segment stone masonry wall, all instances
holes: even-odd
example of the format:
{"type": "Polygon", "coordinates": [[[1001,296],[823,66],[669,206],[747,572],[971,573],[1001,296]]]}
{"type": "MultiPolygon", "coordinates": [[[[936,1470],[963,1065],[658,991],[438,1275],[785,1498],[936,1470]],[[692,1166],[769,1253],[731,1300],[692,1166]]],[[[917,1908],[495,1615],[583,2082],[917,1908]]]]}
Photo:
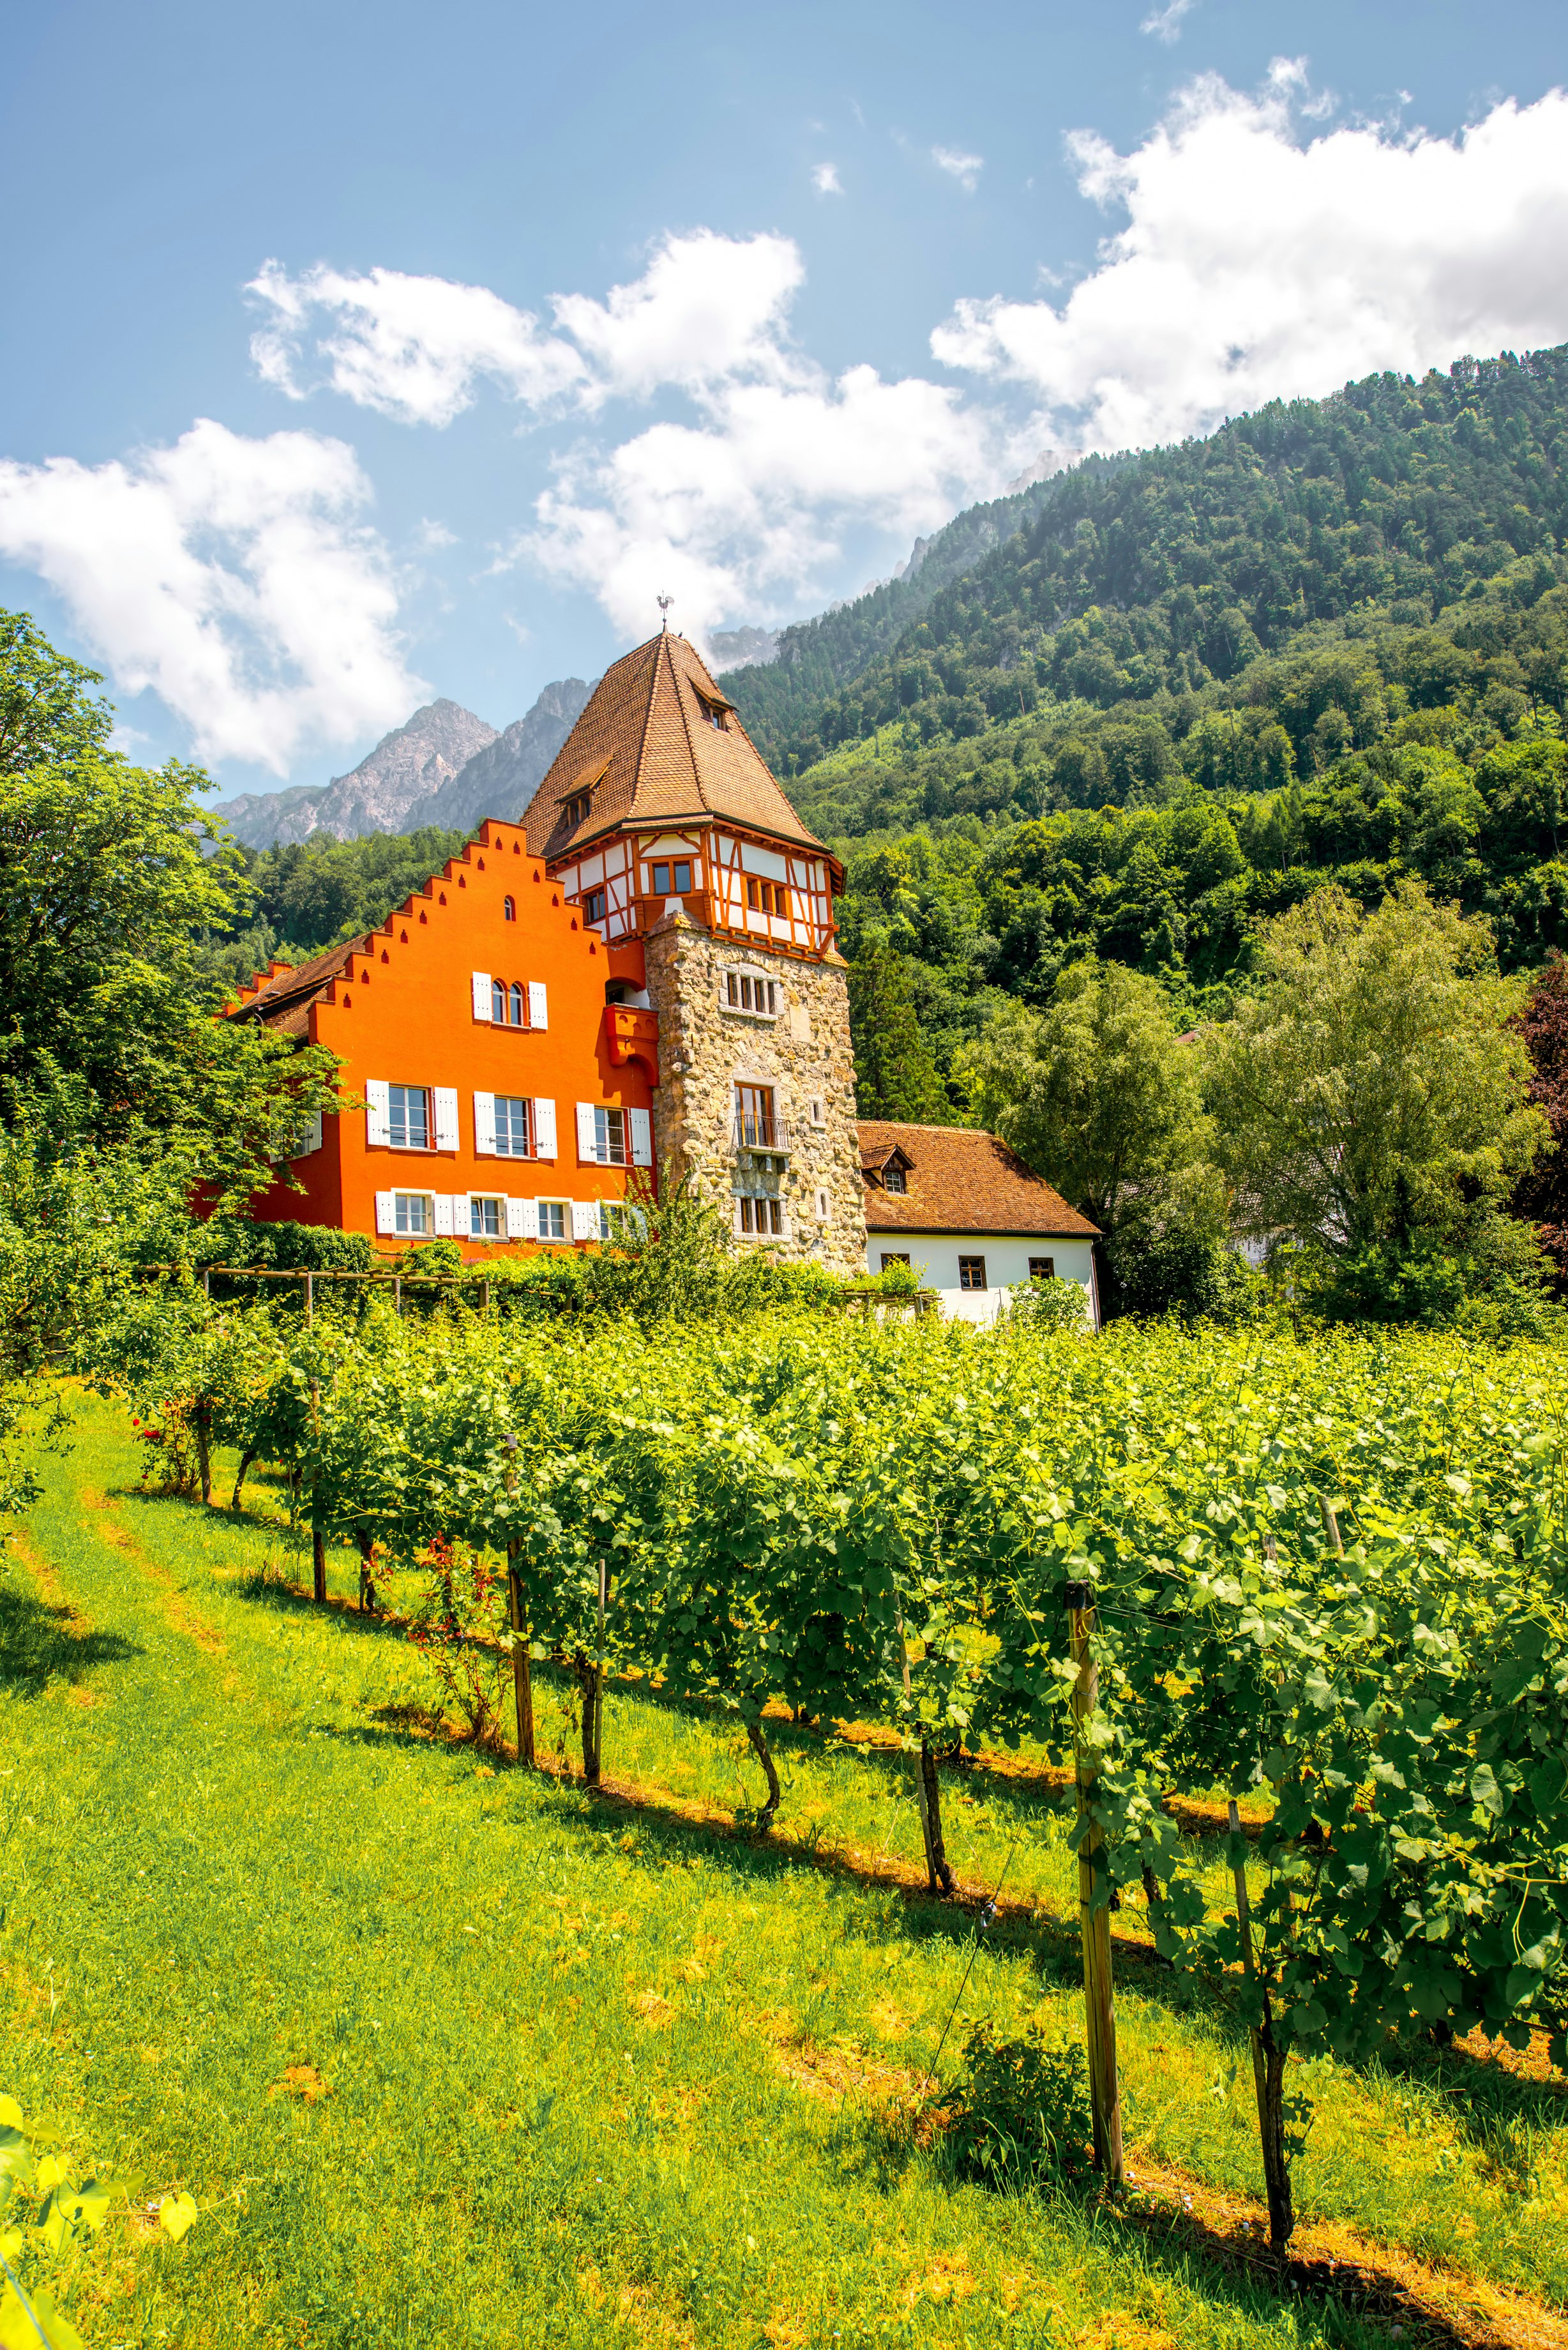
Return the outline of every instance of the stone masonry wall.
{"type": "Polygon", "coordinates": [[[678,909],[657,924],[645,941],[648,991],[660,1024],[660,1084],[653,1097],[655,1154],[661,1167],[670,1161],[735,1225],[735,1200],[742,1191],[780,1198],[788,1221],[784,1236],[767,1242],[785,1258],[816,1261],[836,1271],[864,1273],[866,1235],[845,965],[836,952],[821,963],[718,939],[678,909]],[[791,1150],[783,1172],[764,1172],[733,1140],[736,1083],[772,1086],[777,1122],[790,1132],[791,1150]],[[738,968],[763,972],[778,985],[781,1009],[774,1019],[732,1010],[723,1003],[724,973],[738,968]],[[812,1101],[821,1104],[822,1123],[812,1123],[812,1101]],[[819,1215],[818,1193],[826,1194],[827,1218],[819,1215]]]}

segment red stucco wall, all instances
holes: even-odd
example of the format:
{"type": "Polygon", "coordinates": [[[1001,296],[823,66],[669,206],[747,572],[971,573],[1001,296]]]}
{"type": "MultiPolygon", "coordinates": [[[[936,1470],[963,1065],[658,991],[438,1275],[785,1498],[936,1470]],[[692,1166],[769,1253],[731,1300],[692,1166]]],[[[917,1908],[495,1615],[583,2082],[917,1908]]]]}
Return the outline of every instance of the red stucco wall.
{"type": "MultiPolygon", "coordinates": [[[[297,1220],[369,1234],[385,1253],[401,1253],[407,1240],[376,1233],[375,1193],[392,1189],[455,1193],[475,1191],[591,1201],[624,1199],[631,1170],[578,1162],[576,1107],[581,1101],[629,1109],[651,1107],[650,1074],[640,1060],[612,1064],[605,1014],[607,980],[644,984],[641,944],[609,949],[565,903],[541,861],[525,855],[520,829],[488,822],[472,843],[383,928],[310,1011],[310,1036],[342,1056],[342,1089],[361,1096],[367,1080],[458,1090],[459,1149],[424,1152],[369,1146],[363,1107],[324,1120],[322,1148],[293,1164],[303,1191],[277,1185],[253,1201],[253,1213],[266,1221],[297,1220]],[[480,1156],[474,1150],[472,1093],[476,1090],[555,1099],[558,1147],[553,1162],[480,1156]],[[473,1016],[473,972],[547,987],[548,1025],[543,1032],[500,1027],[473,1016]],[[515,922],[503,916],[507,895],[516,902],[515,922]]],[[[481,1243],[459,1234],[466,1254],[477,1261],[503,1246],[531,1253],[533,1244],[481,1243]]]]}

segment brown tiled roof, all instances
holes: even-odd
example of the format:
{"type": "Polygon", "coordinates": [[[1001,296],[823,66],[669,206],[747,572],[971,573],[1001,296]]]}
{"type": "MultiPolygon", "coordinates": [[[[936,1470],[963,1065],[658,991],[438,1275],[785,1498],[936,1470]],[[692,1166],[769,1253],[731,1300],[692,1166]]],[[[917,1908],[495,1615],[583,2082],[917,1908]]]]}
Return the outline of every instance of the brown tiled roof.
{"type": "Polygon", "coordinates": [[[863,1169],[879,1171],[896,1148],[909,1162],[905,1193],[890,1193],[870,1180],[864,1185],[867,1231],[1016,1233],[1054,1238],[1096,1238],[1098,1230],[1025,1166],[1000,1139],[983,1130],[901,1124],[888,1121],[859,1121],[857,1127],[863,1169]]]}
{"type": "Polygon", "coordinates": [[[344,972],[351,954],[368,952],[369,936],[366,933],[326,951],[290,969],[280,969],[265,981],[256,993],[245,996],[231,1012],[230,1017],[256,1020],[281,1034],[307,1034],[310,1004],[324,996],[330,983],[344,972]]]}
{"type": "Polygon", "coordinates": [[[530,853],[555,860],[625,826],[721,816],[752,831],[815,848],[822,845],[806,830],[696,650],[683,637],[661,633],[617,661],[606,671],[522,819],[530,853]],[[591,798],[587,815],[573,824],[564,804],[586,790],[591,798]],[[717,730],[703,718],[703,701],[727,712],[727,726],[717,730]]]}

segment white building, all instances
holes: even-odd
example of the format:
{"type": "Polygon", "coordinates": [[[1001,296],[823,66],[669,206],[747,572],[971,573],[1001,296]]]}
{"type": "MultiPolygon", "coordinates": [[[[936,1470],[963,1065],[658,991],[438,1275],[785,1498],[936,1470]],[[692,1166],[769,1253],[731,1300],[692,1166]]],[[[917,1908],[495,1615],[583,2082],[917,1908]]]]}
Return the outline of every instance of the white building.
{"type": "Polygon", "coordinates": [[[867,1270],[875,1276],[891,1263],[907,1263],[940,1298],[944,1312],[979,1321],[992,1319],[1012,1289],[1044,1276],[1079,1282],[1087,1294],[1091,1322],[1098,1327],[1099,1312],[1093,1245],[1098,1230],[1028,1169],[998,1138],[983,1130],[859,1120],[867,1237],[867,1270]]]}

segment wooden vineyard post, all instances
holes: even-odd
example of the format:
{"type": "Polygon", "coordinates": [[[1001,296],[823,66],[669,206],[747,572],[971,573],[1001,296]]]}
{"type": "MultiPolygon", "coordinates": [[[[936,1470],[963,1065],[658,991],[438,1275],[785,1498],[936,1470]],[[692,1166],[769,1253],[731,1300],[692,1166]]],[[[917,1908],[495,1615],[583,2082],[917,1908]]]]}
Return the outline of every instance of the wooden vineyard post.
{"type": "MultiPolygon", "coordinates": [[[[512,1628],[517,1760],[521,1766],[535,1768],[535,1731],[532,1701],[530,1646],[524,1626],[518,1566],[519,1544],[514,1536],[507,1543],[509,1611],[512,1628]]],[[[517,1437],[509,1433],[504,1440],[508,1456],[504,1485],[509,1495],[515,1493],[517,1437]]]]}
{"type": "MultiPolygon", "coordinates": [[[[318,1485],[319,1466],[313,1471],[311,1503],[313,1596],[317,1603],[325,1603],[327,1594],[324,1534],[320,1516],[318,1485]]],[[[310,1382],[310,1394],[313,1434],[319,1439],[319,1383],[313,1371],[310,1382]]],[[[313,1327],[313,1282],[310,1271],[306,1269],[303,1275],[306,1327],[313,1327]]]]}
{"type": "MultiPolygon", "coordinates": [[[[1293,2202],[1284,2137],[1283,2085],[1284,2054],[1276,2044],[1267,1983],[1262,1985],[1262,2023],[1249,2026],[1262,2161],[1269,2210],[1272,2250],[1282,2259],[1293,2230],[1293,2202]]],[[[1233,1857],[1232,1870],[1244,1971],[1250,1983],[1258,1983],[1244,1856],[1233,1857]]],[[[1241,1833],[1238,1807],[1233,1797],[1229,1804],[1228,1821],[1234,1854],[1241,1833]]]]}
{"type": "MultiPolygon", "coordinates": [[[[929,1888],[931,1893],[950,1898],[956,1891],[954,1877],[946,1859],[940,1820],[940,1780],[929,1742],[923,1731],[915,1762],[915,1792],[927,1862],[929,1888]]],[[[900,1613],[898,1622],[903,1690],[907,1709],[911,1703],[911,1680],[905,1626],[900,1613]]]]}
{"type": "Polygon", "coordinates": [[[597,1639],[591,1698],[592,1727],[591,1758],[586,1774],[590,1783],[597,1784],[600,1779],[602,1758],[603,1695],[605,1673],[605,1629],[607,1596],[607,1564],[602,1557],[598,1563],[597,1639]]]}
{"type": "Polygon", "coordinates": [[[1096,1901],[1096,1878],[1104,1864],[1104,1832],[1090,1820],[1098,1767],[1082,1732],[1097,1704],[1097,1673],[1089,1645],[1095,1624],[1092,1585],[1069,1581],[1065,1587],[1072,1655],[1077,1672],[1073,1697],[1079,1846],[1080,1917],[1085,1995],[1086,2033],[1095,2165],[1112,2185],[1123,2184],[1124,2171],[1108,1900],[1096,1901]]]}

